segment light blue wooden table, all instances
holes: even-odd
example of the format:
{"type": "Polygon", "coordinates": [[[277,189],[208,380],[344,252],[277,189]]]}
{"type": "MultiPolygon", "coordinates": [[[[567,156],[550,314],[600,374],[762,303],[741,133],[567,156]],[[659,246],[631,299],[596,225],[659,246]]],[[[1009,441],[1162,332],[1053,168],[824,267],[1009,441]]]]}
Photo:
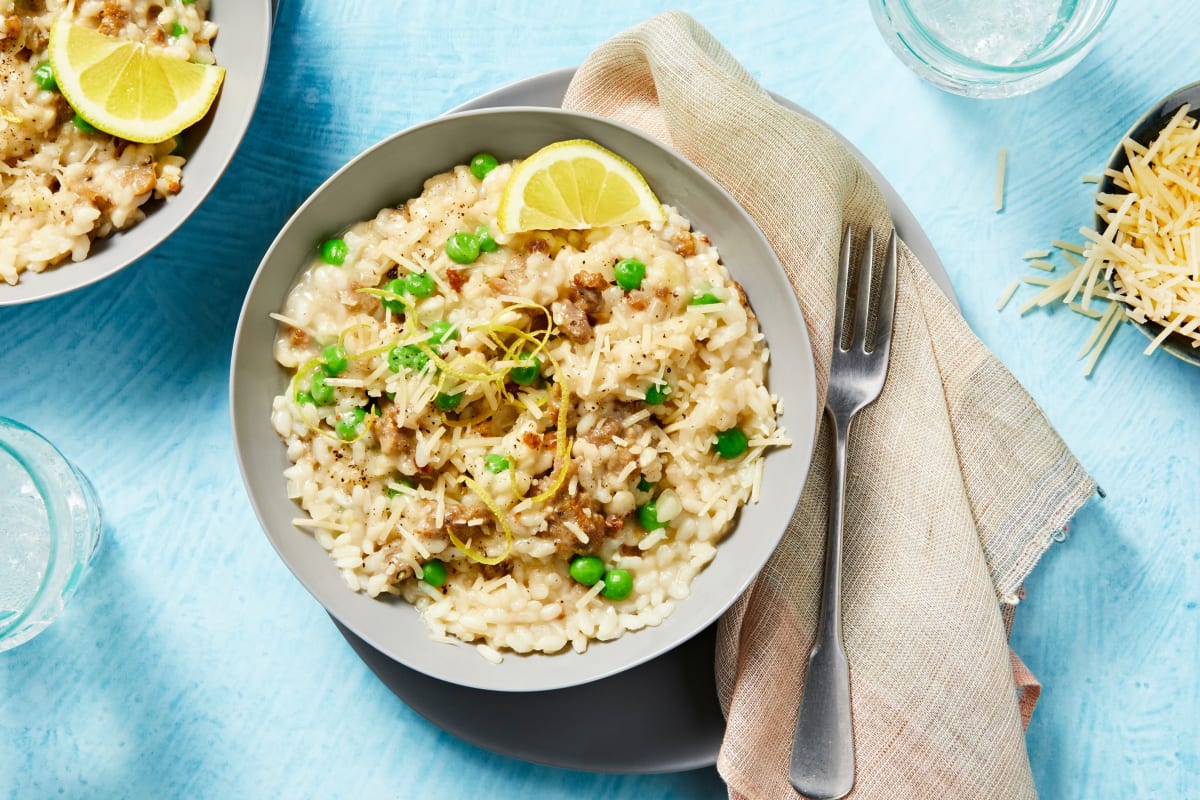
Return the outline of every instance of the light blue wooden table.
{"type": "MultiPolygon", "coordinates": [[[[16,798],[67,797],[579,797],[721,797],[725,791],[713,770],[641,778],[574,773],[508,760],[457,741],[419,718],[376,681],[270,549],[243,493],[232,449],[227,404],[227,365],[238,308],[253,270],[276,230],[309,192],[347,159],[378,139],[506,82],[581,61],[598,42],[668,5],[559,1],[548,19],[544,3],[523,0],[487,10],[469,1],[284,0],[262,102],[240,153],[206,205],[169,241],[137,266],[86,290],[28,307],[0,309],[0,411],[45,432],[92,477],[105,505],[106,539],[80,592],[55,626],[24,647],[0,656],[0,795],[16,798]]],[[[1020,267],[1021,253],[1073,232],[1089,219],[1089,188],[1078,177],[1099,170],[1116,137],[1143,109],[1175,86],[1200,79],[1200,6],[1175,0],[1127,0],[1119,5],[1098,47],[1073,73],[1045,90],[1009,101],[971,101],[925,86],[891,55],[874,28],[866,3],[722,2],[689,5],[763,84],[809,108],[855,142],[906,198],[948,267],[968,321],[1032,392],[1109,496],[1088,506],[1030,579],[1012,643],[1046,687],[1027,738],[1038,786],[1044,798],[1200,798],[1200,371],[1161,355],[1142,358],[1143,338],[1124,328],[1090,380],[1073,360],[1088,322],[1066,312],[998,315],[992,305],[1020,267]],[[1002,215],[991,211],[996,158],[1001,146],[1009,151],[1008,206],[1002,215]]]]}

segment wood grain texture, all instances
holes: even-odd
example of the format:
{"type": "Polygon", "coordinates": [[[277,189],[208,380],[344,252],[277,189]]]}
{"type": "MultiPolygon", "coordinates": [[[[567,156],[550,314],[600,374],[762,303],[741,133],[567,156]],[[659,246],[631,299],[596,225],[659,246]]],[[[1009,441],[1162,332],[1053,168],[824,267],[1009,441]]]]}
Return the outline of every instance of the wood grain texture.
{"type": "MultiPolygon", "coordinates": [[[[53,628],[0,660],[0,797],[202,797],[465,796],[484,788],[489,797],[721,798],[725,792],[713,770],[665,776],[606,776],[541,768],[484,752],[440,732],[397,701],[358,660],[262,537],[240,484],[229,430],[227,367],[240,300],[273,234],[303,198],[351,156],[378,139],[509,81],[578,62],[602,39],[672,4],[559,2],[549,23],[542,3],[523,0],[485,7],[465,0],[352,1],[284,0],[263,98],[242,149],[208,201],[174,237],[132,269],[74,294],[26,307],[0,309],[0,412],[42,430],[91,476],[105,504],[106,540],[77,597],[53,628]]],[[[1038,788],[1045,798],[1200,797],[1200,371],[1161,355],[1142,358],[1143,338],[1122,329],[1090,380],[1074,359],[1089,322],[1062,310],[1017,317],[1017,301],[997,315],[994,301],[1022,267],[1021,255],[1088,224],[1091,203],[1079,176],[1098,171],[1119,134],[1162,94],[1200,77],[1200,53],[1191,45],[1200,7],[1171,0],[1120,3],[1097,48],[1072,73],[1042,91],[1003,102],[952,97],[922,83],[893,57],[875,30],[866,4],[762,2],[752,8],[723,0],[687,4],[766,87],[792,98],[839,129],[874,161],[914,210],[951,274],[969,323],[1023,381],[1109,495],[1086,506],[1065,543],[1054,546],[1032,578],[1014,630],[1014,647],[1046,686],[1027,738],[1038,788]],[[1008,149],[1007,207],[991,211],[999,148],[1008,149]]]]}

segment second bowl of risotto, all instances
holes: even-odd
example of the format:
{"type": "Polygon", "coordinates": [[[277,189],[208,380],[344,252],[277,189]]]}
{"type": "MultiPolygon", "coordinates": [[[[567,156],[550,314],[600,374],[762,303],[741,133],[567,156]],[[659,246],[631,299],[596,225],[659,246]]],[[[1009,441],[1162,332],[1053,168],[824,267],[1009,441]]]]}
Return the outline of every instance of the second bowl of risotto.
{"type": "Polygon", "coordinates": [[[807,472],[816,419],[814,371],[802,316],[781,266],[753,222],[721,188],[679,155],[632,129],[592,116],[546,109],[505,109],[453,115],[404,131],[363,153],[318,189],[285,226],[261,264],[242,310],[230,373],[234,434],[246,486],[267,535],[287,565],[331,614],[389,657],[443,680],[492,690],[537,691],[587,682],[649,660],[699,632],[730,606],[768,558],[786,528],[807,472]]]}
{"type": "Polygon", "coordinates": [[[175,231],[202,202],[234,155],[253,114],[266,69],[271,29],[271,4],[266,0],[198,0],[194,2],[23,0],[0,0],[0,160],[6,164],[0,185],[0,305],[17,304],[55,296],[105,278],[142,257],[175,231]],[[176,88],[165,91],[179,103],[174,114],[163,118],[161,104],[150,112],[127,99],[149,96],[124,85],[154,71],[128,66],[152,61],[161,73],[195,90],[194,97],[176,88]],[[93,73],[119,61],[128,68],[98,76],[93,73]]]}

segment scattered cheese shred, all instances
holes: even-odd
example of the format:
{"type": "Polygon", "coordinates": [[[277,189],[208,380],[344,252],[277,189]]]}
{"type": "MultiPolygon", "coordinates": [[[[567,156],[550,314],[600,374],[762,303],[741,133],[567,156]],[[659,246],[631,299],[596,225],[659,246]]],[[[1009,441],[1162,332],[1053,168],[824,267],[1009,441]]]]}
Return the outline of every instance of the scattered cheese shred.
{"type": "Polygon", "coordinates": [[[1088,338],[1079,352],[1078,358],[1082,358],[1089,352],[1100,337],[1103,331],[1107,326],[1111,318],[1117,311],[1118,306],[1116,302],[1112,302],[1103,314],[1099,316],[1099,322],[1094,326],[1092,331],[1088,338]]]}
{"type": "Polygon", "coordinates": [[[1050,243],[1058,249],[1080,255],[1084,255],[1084,249],[1079,245],[1059,239],[1055,239],[1050,243]]]}
{"type": "Polygon", "coordinates": [[[1106,348],[1109,341],[1119,324],[1123,322],[1126,318],[1124,314],[1119,312],[1113,314],[1090,357],[1084,369],[1084,375],[1087,376],[1091,374],[1099,358],[1106,348]]]}
{"type": "Polygon", "coordinates": [[[1020,283],[1019,279],[1014,279],[1004,291],[996,304],[997,311],[1002,311],[1011,299],[1019,287],[1020,283]]]}
{"type": "Polygon", "coordinates": [[[1051,252],[1049,249],[1044,249],[1040,250],[1034,250],[1028,251],[1021,257],[1026,260],[1035,259],[1043,259],[1049,256],[1051,252]]]}
{"type": "Polygon", "coordinates": [[[1054,264],[1048,261],[1037,259],[1028,260],[1028,266],[1043,270],[1049,272],[1053,272],[1056,268],[1054,264]]]}
{"type": "Polygon", "coordinates": [[[1060,299],[1067,293],[1080,272],[1082,268],[1076,267],[1029,300],[1020,309],[1020,313],[1023,314],[1035,307],[1043,307],[1056,300],[1060,299]]]}
{"type": "Polygon", "coordinates": [[[1069,308],[1077,313],[1090,318],[1095,319],[1101,318],[1102,313],[1093,309],[1084,307],[1077,303],[1070,303],[1069,308]]]}
{"type": "Polygon", "coordinates": [[[1005,202],[1005,184],[1007,153],[1006,148],[1001,147],[999,151],[997,174],[994,203],[994,209],[997,213],[1003,210],[1005,202]]]}

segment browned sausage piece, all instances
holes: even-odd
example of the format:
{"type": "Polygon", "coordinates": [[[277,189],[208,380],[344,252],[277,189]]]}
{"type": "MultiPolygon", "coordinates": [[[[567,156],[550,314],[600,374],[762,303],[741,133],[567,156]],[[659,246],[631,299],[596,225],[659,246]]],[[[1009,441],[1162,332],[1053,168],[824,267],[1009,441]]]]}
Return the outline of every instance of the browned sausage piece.
{"type": "Polygon", "coordinates": [[[554,322],[571,341],[578,343],[589,342],[593,337],[592,326],[583,310],[571,300],[553,302],[551,309],[554,322]]]}

